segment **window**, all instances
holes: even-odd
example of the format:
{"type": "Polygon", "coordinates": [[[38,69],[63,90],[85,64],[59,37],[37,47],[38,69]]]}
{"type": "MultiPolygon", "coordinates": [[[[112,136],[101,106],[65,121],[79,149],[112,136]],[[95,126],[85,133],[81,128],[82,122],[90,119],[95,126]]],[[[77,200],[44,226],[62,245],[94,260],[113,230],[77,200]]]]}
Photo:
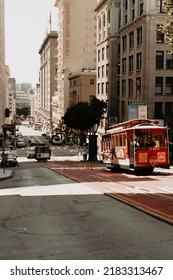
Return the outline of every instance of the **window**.
{"type": "Polygon", "coordinates": [[[129,47],[130,49],[134,47],[134,32],[131,32],[129,35],[129,47]]]}
{"type": "Polygon", "coordinates": [[[125,73],[126,71],[126,58],[123,58],[122,61],[122,73],[125,73]]]}
{"type": "Polygon", "coordinates": [[[173,103],[171,102],[165,102],[165,115],[169,117],[172,113],[173,111],[173,103]]]}
{"type": "Polygon", "coordinates": [[[125,101],[121,101],[123,102],[120,104],[122,104],[121,108],[122,112],[121,113],[122,117],[125,117],[125,101]]]}
{"type": "Polygon", "coordinates": [[[157,0],[157,7],[160,13],[165,13],[166,9],[165,10],[164,1],[166,0],[157,0]]]}
{"type": "Polygon", "coordinates": [[[107,81],[106,83],[106,94],[108,94],[109,87],[109,83],[107,81]]]}
{"type": "Polygon", "coordinates": [[[141,94],[141,77],[137,77],[139,78],[136,78],[136,94],[141,94]]]}
{"type": "Polygon", "coordinates": [[[90,85],[94,85],[95,83],[94,84],[94,79],[90,79],[90,85]]]}
{"type": "Polygon", "coordinates": [[[142,15],[144,11],[144,7],[143,3],[140,3],[139,10],[139,15],[142,15]]]}
{"type": "Polygon", "coordinates": [[[100,78],[100,67],[98,67],[98,78],[100,78]]]}
{"type": "Polygon", "coordinates": [[[131,20],[133,21],[135,18],[135,9],[132,9],[131,20]]]}
{"type": "Polygon", "coordinates": [[[126,36],[123,36],[122,39],[122,51],[126,51],[127,47],[127,40],[126,36]]]}
{"type": "Polygon", "coordinates": [[[102,60],[104,60],[104,53],[105,49],[103,47],[102,49],[102,60]]]}
{"type": "Polygon", "coordinates": [[[154,118],[159,119],[163,117],[163,112],[162,114],[163,107],[163,103],[161,102],[155,102],[155,103],[154,118]]]}
{"type": "Polygon", "coordinates": [[[119,144],[121,147],[123,142],[122,139],[122,134],[120,134],[119,137],[119,144]]]}
{"type": "Polygon", "coordinates": [[[98,84],[98,96],[100,93],[100,84],[98,84]]]}
{"type": "Polygon", "coordinates": [[[173,94],[173,78],[171,77],[166,77],[166,88],[165,93],[168,94],[173,94]]]}
{"type": "Polygon", "coordinates": [[[104,83],[102,83],[102,94],[104,94],[104,83]]]}
{"type": "Polygon", "coordinates": [[[104,33],[103,38],[105,38],[106,32],[106,24],[105,13],[103,16],[103,31],[104,33]]]}
{"type": "Polygon", "coordinates": [[[128,0],[125,0],[125,10],[129,9],[128,8],[128,0]]]}
{"type": "Polygon", "coordinates": [[[130,56],[129,57],[129,72],[133,71],[133,55],[132,55],[130,56]]]}
{"type": "Polygon", "coordinates": [[[77,81],[75,80],[73,80],[73,86],[76,86],[77,85],[77,81]]]}
{"type": "Polygon", "coordinates": [[[173,69],[173,54],[171,54],[168,52],[167,51],[166,58],[166,69],[173,69]]]}
{"type": "Polygon", "coordinates": [[[158,95],[163,94],[163,77],[156,77],[155,80],[155,94],[157,95],[160,94],[158,95]]]}
{"type": "Polygon", "coordinates": [[[138,71],[142,69],[142,53],[140,52],[141,53],[137,53],[136,58],[136,70],[138,70],[138,71]]]}
{"type": "Polygon", "coordinates": [[[108,9],[107,14],[107,21],[109,25],[110,23],[110,9],[108,9]]]}
{"type": "Polygon", "coordinates": [[[126,134],[121,135],[123,136],[123,141],[122,145],[125,146],[126,146],[126,134]]]}
{"type": "Polygon", "coordinates": [[[164,43],[164,33],[161,32],[161,28],[162,26],[161,25],[157,25],[157,29],[156,40],[157,43],[164,43]]]}
{"type": "Polygon", "coordinates": [[[124,23],[126,26],[127,22],[127,15],[125,15],[124,19],[124,23]]]}
{"type": "Polygon", "coordinates": [[[142,44],[142,27],[141,27],[137,29],[137,44],[138,46],[142,44]]]}
{"type": "Polygon", "coordinates": [[[109,64],[107,64],[106,67],[106,76],[108,76],[109,66],[109,64]]]}
{"type": "Polygon", "coordinates": [[[101,39],[101,18],[99,18],[99,42],[101,39]]]}
{"type": "Polygon", "coordinates": [[[164,57],[164,52],[162,51],[157,51],[156,54],[156,69],[163,69],[164,57]]]}
{"type": "Polygon", "coordinates": [[[108,35],[110,35],[110,9],[108,9],[107,16],[107,21],[108,25],[106,26],[108,26],[108,30],[107,31],[108,35]]]}
{"type": "Polygon", "coordinates": [[[106,57],[108,60],[109,56],[109,44],[106,48],[106,57]]]}
{"type": "Polygon", "coordinates": [[[102,67],[102,77],[104,77],[104,64],[102,67]]]}
{"type": "Polygon", "coordinates": [[[98,50],[98,62],[100,62],[100,50],[98,50]]]}
{"type": "Polygon", "coordinates": [[[126,95],[126,80],[122,80],[122,95],[126,95]]]}
{"type": "Polygon", "coordinates": [[[130,79],[128,81],[128,95],[133,95],[133,81],[134,80],[130,79]]]}

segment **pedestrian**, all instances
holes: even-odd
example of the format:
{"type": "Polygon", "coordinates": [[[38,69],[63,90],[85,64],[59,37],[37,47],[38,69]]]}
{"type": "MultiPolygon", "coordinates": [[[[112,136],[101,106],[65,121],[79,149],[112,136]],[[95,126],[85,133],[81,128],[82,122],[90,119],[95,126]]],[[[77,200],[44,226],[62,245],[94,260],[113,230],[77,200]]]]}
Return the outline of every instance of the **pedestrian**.
{"type": "Polygon", "coordinates": [[[83,148],[83,160],[86,161],[88,157],[89,149],[87,142],[83,148]]]}

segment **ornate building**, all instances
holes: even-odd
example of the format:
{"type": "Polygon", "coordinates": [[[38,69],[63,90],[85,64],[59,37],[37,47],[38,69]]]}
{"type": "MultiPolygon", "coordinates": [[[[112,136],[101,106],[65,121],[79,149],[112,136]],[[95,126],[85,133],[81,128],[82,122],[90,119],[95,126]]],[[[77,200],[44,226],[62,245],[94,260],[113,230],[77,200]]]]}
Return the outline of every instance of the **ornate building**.
{"type": "Polygon", "coordinates": [[[6,77],[5,58],[5,36],[4,17],[4,0],[0,0],[0,124],[1,126],[4,122],[5,117],[4,114],[6,102],[6,77]]]}
{"type": "Polygon", "coordinates": [[[121,68],[120,75],[120,120],[124,121],[128,119],[139,117],[141,107],[143,111],[143,117],[147,117],[151,119],[162,119],[163,115],[168,116],[172,114],[173,110],[173,55],[169,54],[170,46],[167,45],[165,41],[164,34],[160,32],[160,26],[165,25],[168,16],[165,11],[164,1],[158,0],[151,1],[137,0],[121,0],[121,7],[120,39],[121,44],[120,61],[121,68]]]}
{"type": "Polygon", "coordinates": [[[58,57],[57,70],[57,91],[54,95],[52,99],[52,109],[53,113],[52,117],[53,121],[61,120],[61,119],[69,105],[69,82],[68,78],[70,73],[80,73],[82,70],[82,68],[95,68],[96,64],[96,51],[95,47],[96,43],[96,22],[94,8],[96,4],[97,0],[72,0],[74,1],[66,0],[56,0],[55,5],[58,9],[58,36],[57,53],[58,57]]]}
{"type": "Polygon", "coordinates": [[[101,100],[107,102],[107,123],[102,123],[103,128],[107,127],[119,121],[119,67],[118,69],[119,62],[119,38],[120,6],[120,0],[98,0],[95,10],[97,13],[97,43],[96,47],[97,57],[97,84],[96,97],[101,100]]]}

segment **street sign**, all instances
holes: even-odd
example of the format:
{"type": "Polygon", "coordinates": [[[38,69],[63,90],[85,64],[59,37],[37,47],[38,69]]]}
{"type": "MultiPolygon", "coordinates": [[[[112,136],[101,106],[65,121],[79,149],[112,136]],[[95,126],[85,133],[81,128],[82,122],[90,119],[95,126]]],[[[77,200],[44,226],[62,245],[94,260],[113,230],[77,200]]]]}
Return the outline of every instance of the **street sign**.
{"type": "Polygon", "coordinates": [[[128,101],[128,105],[137,105],[137,106],[141,105],[145,106],[143,105],[147,105],[147,101],[128,101]]]}

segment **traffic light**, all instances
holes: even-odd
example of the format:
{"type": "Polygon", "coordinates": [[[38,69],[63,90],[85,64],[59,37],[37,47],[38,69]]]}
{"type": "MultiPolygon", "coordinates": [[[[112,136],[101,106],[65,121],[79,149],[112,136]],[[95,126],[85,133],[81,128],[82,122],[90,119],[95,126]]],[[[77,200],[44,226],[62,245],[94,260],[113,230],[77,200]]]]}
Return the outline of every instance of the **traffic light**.
{"type": "Polygon", "coordinates": [[[6,108],[5,111],[5,117],[8,117],[6,118],[10,117],[10,112],[9,108],[6,108]]]}

